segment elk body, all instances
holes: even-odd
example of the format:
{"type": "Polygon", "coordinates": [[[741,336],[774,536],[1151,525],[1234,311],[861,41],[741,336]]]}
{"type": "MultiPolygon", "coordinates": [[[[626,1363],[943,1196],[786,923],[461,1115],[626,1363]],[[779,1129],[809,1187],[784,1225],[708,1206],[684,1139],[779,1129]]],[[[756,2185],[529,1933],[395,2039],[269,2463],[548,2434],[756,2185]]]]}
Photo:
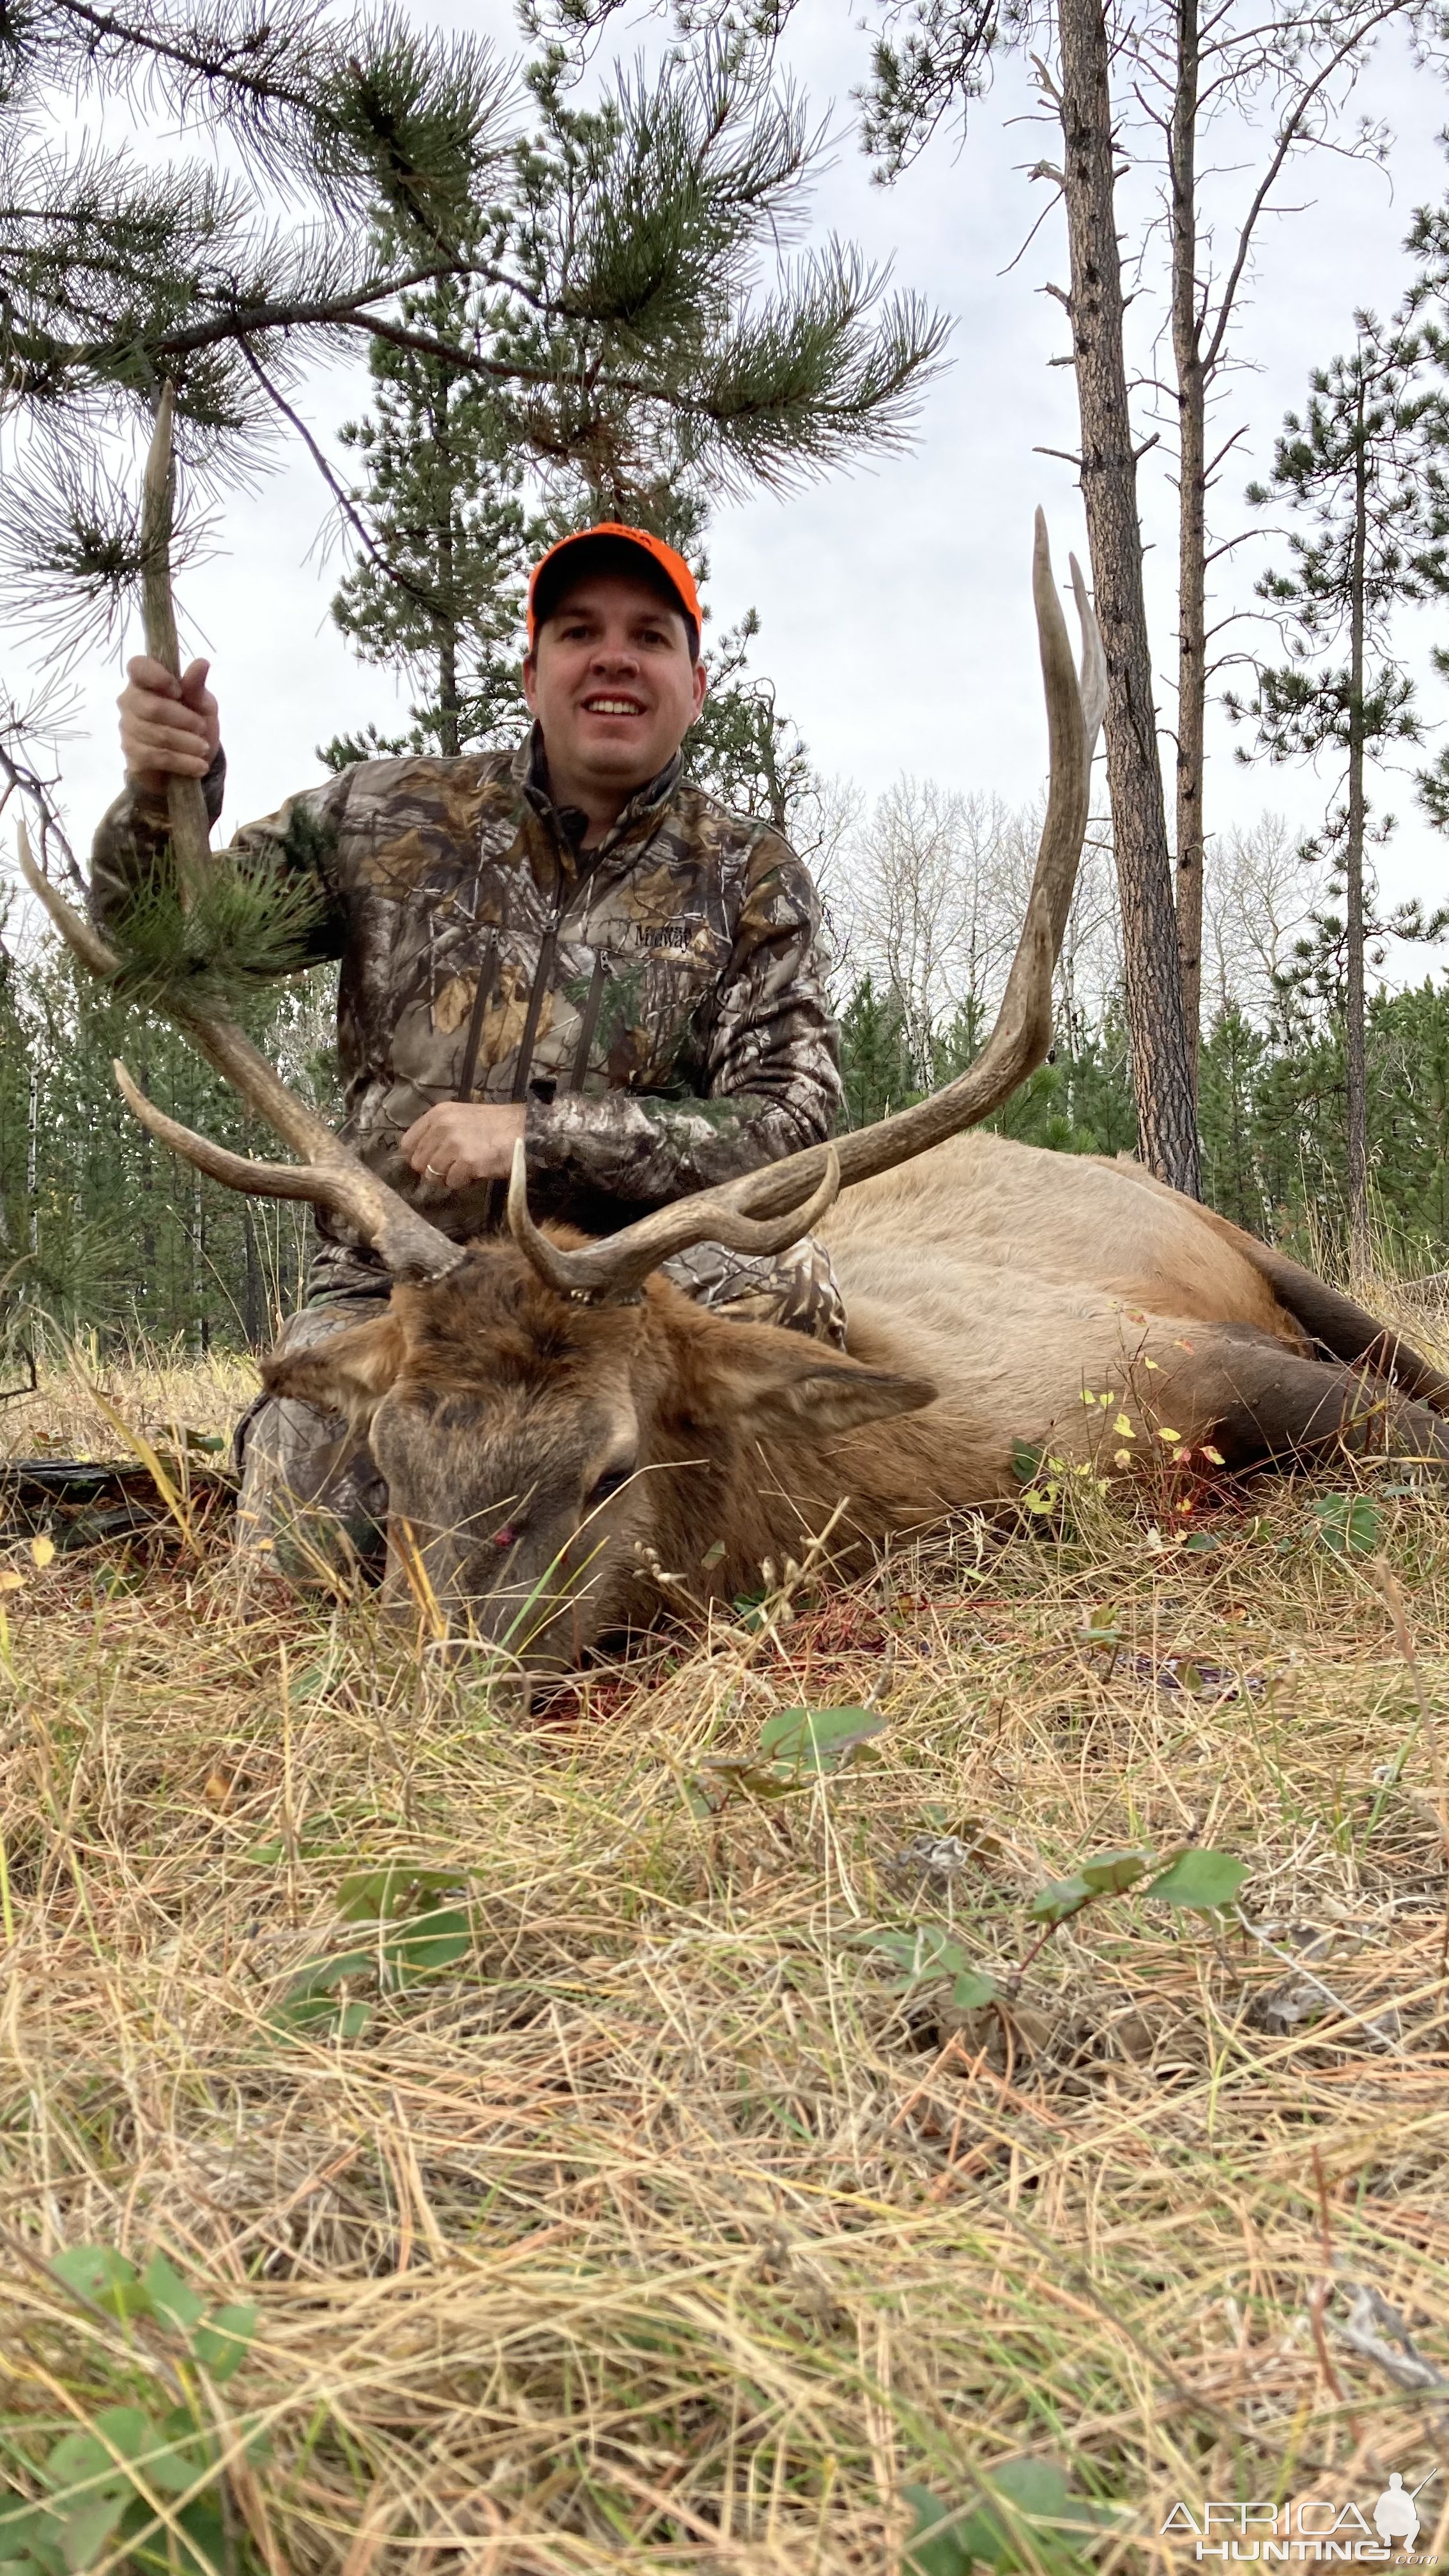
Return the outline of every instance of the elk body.
{"type": "MultiPolygon", "coordinates": [[[[1084,659],[1078,684],[1039,515],[1033,578],[1052,757],[1047,813],[1025,923],[996,1027],[976,1063],[942,1092],[882,1122],[667,1207],[595,1244],[531,1221],[521,1145],[509,1189],[509,1237],[459,1246],[384,1183],[283,1084],[235,1024],[175,994],[161,1004],[301,1160],[254,1163],[176,1125],[116,1069],[127,1102],[155,1136],[227,1186],[327,1205],[375,1248],[396,1284],[381,1315],[262,1365],[269,1390],[341,1414],[370,1446],[389,1488],[387,1591],[455,1632],[499,1644],[528,1663],[563,1665],[658,1605],[649,1557],[690,1592],[730,1597],[832,1525],[832,1560],[849,1566],[882,1540],[1012,1498],[1020,1443],[1083,1458],[1119,1441],[1119,1405],[1146,1446],[1156,1428],[1217,1448],[1230,1469],[1349,1448],[1396,1448],[1439,1464],[1449,1458],[1449,1384],[1345,1297],[1131,1165],[1061,1156],[970,1133],[1044,1057],[1050,1039],[1052,976],[1085,832],[1093,744],[1106,691],[1100,643],[1074,563],[1084,659]],[[816,1226],[829,1242],[849,1317],[848,1352],[702,1310],[658,1274],[665,1258],[701,1241],[773,1253],[816,1226]]],[[[99,977],[115,976],[119,960],[31,864],[22,840],[23,873],[73,948],[99,977]]]]}
{"type": "Polygon", "coordinates": [[[546,1283],[514,1244],[480,1245],[442,1282],[396,1289],[388,1312],[309,1351],[262,1364],[271,1389],[347,1414],[387,1477],[393,1506],[388,1587],[404,1603],[426,1588],[452,1626],[504,1643],[533,1663],[571,1662],[596,1639],[646,1619],[661,1596],[643,1573],[650,1554],[694,1597],[732,1598],[835,1521],[830,1557],[845,1572],[891,1535],[925,1531],[956,1510],[1012,1504],[1019,1441],[1083,1461],[1122,1444],[1112,1424],[1124,1408],[1145,1451],[1158,1425],[1218,1448],[1231,1469],[1349,1449],[1397,1447],[1424,1458],[1449,1459],[1449,1384],[1332,1291],[1130,1165],[1071,1158],[981,1135],[959,1138],[843,1197],[824,1225],[851,1322],[846,1357],[787,1332],[710,1315],[656,1276],[637,1305],[588,1305],[546,1283]],[[1346,1357],[1321,1361],[1314,1338],[1327,1332],[1346,1357]],[[1083,1405],[1084,1389],[1117,1397],[1110,1410],[1083,1405]]]}

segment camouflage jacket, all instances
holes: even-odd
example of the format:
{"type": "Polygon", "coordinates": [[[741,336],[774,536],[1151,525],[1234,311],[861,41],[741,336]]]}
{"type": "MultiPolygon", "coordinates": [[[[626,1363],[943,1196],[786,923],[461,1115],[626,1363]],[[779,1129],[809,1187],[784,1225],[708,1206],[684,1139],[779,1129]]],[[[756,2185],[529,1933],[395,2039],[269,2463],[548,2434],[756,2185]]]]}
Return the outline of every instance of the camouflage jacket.
{"type": "MultiPolygon", "coordinates": [[[[400,1135],[433,1103],[455,1099],[526,1103],[526,1148],[534,1210],[604,1234],[649,1208],[762,1165],[831,1133],[840,1099],[837,1046],[817,959],[819,903],[806,869],[769,825],[734,816],[682,777],[679,757],[633,798],[599,846],[580,854],[584,816],[551,803],[537,732],[514,753],[362,761],[240,830],[231,847],[315,883],[321,903],[306,962],[340,958],[339,1043],[348,1136],[374,1170],[457,1240],[499,1221],[502,1191],[485,1185],[454,1195],[412,1170],[398,1151],[400,1135]]],[[[102,927],[115,920],[166,844],[166,815],[128,790],[103,817],[93,854],[92,906],[102,927]]],[[[323,1237],[340,1251],[353,1240],[343,1225],[321,1217],[323,1237]]],[[[206,781],[210,812],[221,811],[222,757],[206,781]]],[[[327,1282],[326,1241],[314,1290],[327,1282]]]]}

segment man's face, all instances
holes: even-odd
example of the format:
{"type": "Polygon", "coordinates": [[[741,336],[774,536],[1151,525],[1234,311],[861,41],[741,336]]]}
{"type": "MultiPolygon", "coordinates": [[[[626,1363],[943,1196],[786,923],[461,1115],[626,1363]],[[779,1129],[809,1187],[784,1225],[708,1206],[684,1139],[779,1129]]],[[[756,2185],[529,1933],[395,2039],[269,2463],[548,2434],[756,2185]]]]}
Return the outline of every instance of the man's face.
{"type": "Polygon", "coordinates": [[[541,725],[550,766],[557,778],[616,792],[641,787],[671,760],[702,705],[706,685],[703,665],[690,659],[686,618],[647,583],[620,574],[581,578],[540,629],[523,674],[527,705],[541,725]]]}

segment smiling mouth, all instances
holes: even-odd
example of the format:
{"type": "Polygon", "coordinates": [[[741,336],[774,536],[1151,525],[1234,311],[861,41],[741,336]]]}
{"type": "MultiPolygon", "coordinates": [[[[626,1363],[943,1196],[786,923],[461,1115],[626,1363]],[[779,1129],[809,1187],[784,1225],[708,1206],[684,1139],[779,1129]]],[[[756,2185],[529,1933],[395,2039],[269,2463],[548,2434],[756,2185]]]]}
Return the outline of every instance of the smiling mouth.
{"type": "Polygon", "coordinates": [[[646,711],[638,702],[614,696],[595,696],[583,701],[583,711],[591,714],[616,717],[629,717],[640,716],[646,711]]]}

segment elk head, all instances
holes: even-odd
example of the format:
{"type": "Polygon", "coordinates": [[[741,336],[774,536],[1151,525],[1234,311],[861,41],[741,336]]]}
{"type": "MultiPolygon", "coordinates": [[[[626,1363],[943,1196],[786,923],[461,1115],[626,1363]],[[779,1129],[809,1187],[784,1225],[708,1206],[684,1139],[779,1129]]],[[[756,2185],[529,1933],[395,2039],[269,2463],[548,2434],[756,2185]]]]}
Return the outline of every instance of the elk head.
{"type": "MultiPolygon", "coordinates": [[[[396,1282],[387,1312],[307,1350],[262,1363],[268,1389],[343,1415],[369,1443],[389,1487],[389,1595],[416,1600],[437,1627],[506,1644],[532,1663],[571,1662],[601,1631],[626,1619],[641,1544],[700,1563],[699,1533],[725,1539],[717,1582],[734,1589],[750,1572],[741,1499],[760,1484],[759,1449],[785,1443],[815,1456],[865,1424],[930,1403],[935,1389],[921,1380],[874,1371],[790,1333],[704,1314],[654,1274],[669,1256],[702,1241],[775,1252],[811,1230],[839,1190],[918,1154],[991,1113],[1044,1057],[1050,1039],[1052,978],[1087,822],[1092,749],[1106,697],[1101,645],[1075,560],[1070,567],[1084,638],[1079,687],[1038,512],[1032,575],[1052,752],[1049,798],[1025,923],[994,1032],[973,1066],[939,1094],[886,1120],[656,1212],[599,1243],[532,1222],[520,1144],[507,1200],[511,1240],[461,1247],[419,1215],[284,1085],[235,1023],[177,997],[162,1002],[209,1061],[302,1158],[291,1165],[250,1160],[193,1133],[154,1108],[118,1063],[115,1076],[132,1111],[158,1140],[225,1185],[257,1194],[309,1199],[342,1215],[377,1252],[396,1282]]],[[[114,977],[119,960],[32,865],[22,832],[21,871],[70,945],[98,977],[114,977]]],[[[848,1451],[840,1459],[837,1495],[850,1492],[848,1451]]]]}
{"type": "Polygon", "coordinates": [[[571,1665],[602,1635],[640,1623],[658,1609],[657,1563],[694,1595],[730,1597],[759,1578],[761,1449],[775,1457],[803,1437],[815,1448],[867,1424],[930,1402],[931,1383],[870,1368],[796,1334],[703,1313],[665,1280],[652,1278],[637,1303],[595,1302],[559,1294],[512,1242],[480,1244],[442,1281],[396,1288],[386,1311],[309,1349],[262,1362],[267,1389],[345,1415],[354,1434],[366,1439],[390,1492],[384,1601],[443,1634],[497,1646],[533,1667],[571,1665]]]}

